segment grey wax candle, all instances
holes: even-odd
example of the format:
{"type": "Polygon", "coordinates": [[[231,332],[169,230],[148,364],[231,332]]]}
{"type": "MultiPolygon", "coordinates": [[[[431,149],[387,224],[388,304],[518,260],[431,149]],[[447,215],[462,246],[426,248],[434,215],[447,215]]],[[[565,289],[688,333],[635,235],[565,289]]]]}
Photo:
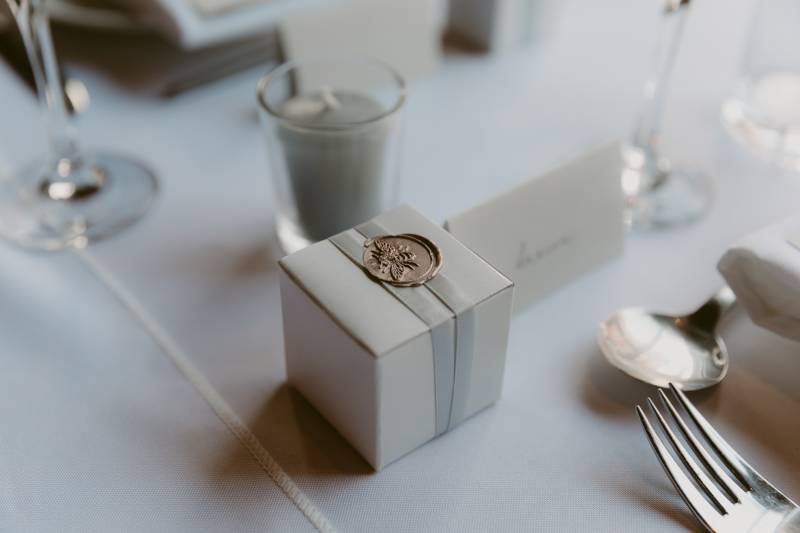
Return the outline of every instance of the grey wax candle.
{"type": "Polygon", "coordinates": [[[278,121],[276,135],[279,141],[281,154],[274,154],[284,160],[289,192],[293,197],[296,207],[295,222],[311,241],[317,241],[354,226],[378,214],[387,207],[385,199],[391,195],[394,180],[384,178],[384,173],[393,171],[387,168],[392,126],[391,121],[375,120],[386,112],[379,101],[368,95],[350,91],[324,89],[318,92],[295,97],[284,102],[280,109],[280,114],[284,120],[278,121]]]}

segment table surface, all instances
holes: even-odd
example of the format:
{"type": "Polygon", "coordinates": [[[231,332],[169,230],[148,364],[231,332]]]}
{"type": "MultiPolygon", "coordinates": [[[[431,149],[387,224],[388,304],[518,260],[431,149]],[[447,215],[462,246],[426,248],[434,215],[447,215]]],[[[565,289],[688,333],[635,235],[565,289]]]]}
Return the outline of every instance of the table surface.
{"type": "MultiPolygon", "coordinates": [[[[593,342],[597,323],[621,306],[640,304],[669,311],[687,310],[698,304],[722,282],[714,267],[724,249],[740,236],[796,211],[800,177],[749,154],[730,138],[719,121],[719,104],[735,79],[736,59],[752,1],[709,0],[695,4],[671,88],[665,120],[664,148],[674,159],[706,170],[717,183],[716,205],[706,218],[691,227],[658,234],[630,235],[623,255],[525,310],[513,320],[503,395],[498,404],[376,474],[308,404],[285,384],[278,277],[271,245],[273,201],[261,134],[255,115],[254,86],[260,72],[245,73],[170,100],[153,99],[116,86],[99,72],[75,68],[93,95],[92,109],[78,120],[85,143],[136,153],[156,169],[163,187],[155,210],[132,230],[89,248],[89,255],[117,278],[159,323],[320,512],[340,531],[677,531],[698,529],[650,450],[632,408],[654,392],[608,367],[593,342]]],[[[2,245],[0,255],[0,531],[306,531],[314,527],[229,430],[173,362],[74,253],[31,253],[2,245]]],[[[438,72],[411,85],[403,160],[402,199],[439,221],[603,141],[625,136],[633,122],[656,28],[656,2],[571,0],[559,7],[551,36],[532,47],[497,57],[448,53],[438,72]]],[[[723,329],[733,359],[730,374],[718,388],[693,395],[700,409],[753,465],[789,495],[800,499],[800,364],[798,345],[756,328],[738,314],[723,329]]],[[[33,99],[5,68],[0,73],[0,150],[13,166],[42,151],[42,125],[33,99]]]]}

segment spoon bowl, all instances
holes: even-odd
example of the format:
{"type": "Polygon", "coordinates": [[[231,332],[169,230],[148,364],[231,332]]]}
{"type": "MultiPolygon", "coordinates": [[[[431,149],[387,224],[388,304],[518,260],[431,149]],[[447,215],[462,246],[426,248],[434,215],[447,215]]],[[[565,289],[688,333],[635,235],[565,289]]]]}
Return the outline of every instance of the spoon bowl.
{"type": "Polygon", "coordinates": [[[606,359],[614,366],[638,380],[660,387],[667,387],[670,382],[687,391],[703,389],[717,384],[726,376],[729,365],[728,351],[722,339],[716,332],[717,326],[724,314],[735,305],[735,297],[729,287],[724,287],[699,309],[689,315],[673,316],[649,312],[640,308],[625,308],[600,324],[598,334],[598,344],[606,359]]]}

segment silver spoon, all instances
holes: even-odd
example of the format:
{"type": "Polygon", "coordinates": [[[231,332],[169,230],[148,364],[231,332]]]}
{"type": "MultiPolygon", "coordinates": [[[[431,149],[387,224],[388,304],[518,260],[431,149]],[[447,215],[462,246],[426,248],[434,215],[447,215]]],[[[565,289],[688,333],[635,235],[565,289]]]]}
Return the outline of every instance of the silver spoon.
{"type": "Polygon", "coordinates": [[[671,381],[681,389],[689,391],[710,387],[720,382],[727,374],[729,363],[727,348],[715,331],[721,319],[736,303],[736,298],[730,287],[724,286],[696,311],[685,316],[673,316],[651,313],[639,308],[625,308],[600,324],[597,339],[600,349],[611,364],[638,380],[661,387],[667,387],[671,381]]]}

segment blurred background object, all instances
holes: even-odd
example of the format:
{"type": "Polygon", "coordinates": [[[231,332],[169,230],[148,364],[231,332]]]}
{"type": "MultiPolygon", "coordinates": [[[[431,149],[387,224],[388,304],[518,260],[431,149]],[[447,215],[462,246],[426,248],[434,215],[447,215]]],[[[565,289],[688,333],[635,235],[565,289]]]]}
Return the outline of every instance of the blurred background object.
{"type": "Polygon", "coordinates": [[[147,95],[171,97],[256,67],[278,62],[280,57],[276,33],[269,31],[230,43],[193,50],[186,50],[179,48],[159,34],[152,32],[119,32],[107,29],[89,29],[61,24],[54,29],[55,37],[60,54],[69,65],[77,65],[101,72],[115,83],[131,91],[147,95]]]}
{"type": "Polygon", "coordinates": [[[112,29],[118,31],[142,31],[146,29],[146,25],[136,20],[129,11],[117,0],[50,0],[49,7],[51,20],[79,26],[93,28],[112,29]]]}
{"type": "Polygon", "coordinates": [[[800,3],[792,0],[760,0],[754,8],[749,37],[745,44],[740,63],[739,79],[731,95],[722,105],[722,118],[728,129],[737,140],[763,157],[800,171],[800,3]]]}
{"type": "Polygon", "coordinates": [[[546,36],[552,26],[556,10],[556,0],[450,0],[448,19],[448,28],[454,38],[472,45],[481,50],[494,53],[508,51],[534,42],[546,36]]]}
{"type": "MultiPolygon", "coordinates": [[[[365,53],[389,62],[411,79],[430,73],[439,63],[440,41],[446,10],[446,0],[291,0],[47,0],[61,60],[68,65],[86,66],[102,73],[119,85],[140,93],[170,97],[244,71],[298,57],[344,53],[365,53]]],[[[11,17],[0,18],[0,53],[33,89],[33,80],[21,40],[11,17]]],[[[86,90],[77,92],[78,97],[89,94],[86,90]]],[[[69,82],[64,91],[69,96],[71,92],[69,82]]]]}
{"type": "Polygon", "coordinates": [[[711,185],[708,177],[696,170],[674,165],[662,152],[660,138],[667,91],[679,50],[690,6],[690,0],[665,0],[659,36],[655,51],[651,75],[645,84],[642,106],[632,137],[623,150],[623,162],[622,185],[627,203],[626,221],[633,229],[644,230],[663,229],[692,222],[706,213],[711,201],[711,185]]]}
{"type": "Polygon", "coordinates": [[[185,50],[195,50],[251,37],[274,26],[278,19],[289,12],[327,0],[50,0],[53,4],[53,19],[78,26],[100,28],[108,30],[135,32],[146,30],[154,31],[162,35],[168,41],[185,50]]]}
{"type": "MultiPolygon", "coordinates": [[[[8,4],[4,2],[0,4],[0,55],[32,91],[36,90],[34,75],[22,38],[18,30],[8,4]]],[[[90,104],[90,96],[87,88],[80,80],[66,77],[62,70],[60,77],[63,82],[63,93],[65,97],[66,110],[70,113],[87,111],[90,104]]]]}
{"type": "Polygon", "coordinates": [[[157,186],[154,174],[144,165],[128,157],[108,152],[90,152],[81,148],[76,130],[68,114],[63,82],[50,29],[49,0],[7,0],[8,7],[15,20],[27,54],[40,105],[45,110],[47,153],[0,182],[0,234],[21,245],[46,250],[56,250],[71,246],[85,246],[88,242],[113,235],[139,220],[150,208],[156,195],[157,186]]]}
{"type": "Polygon", "coordinates": [[[367,55],[386,62],[394,67],[407,79],[411,80],[431,73],[438,67],[440,60],[442,26],[441,7],[442,3],[437,0],[351,0],[344,2],[331,2],[323,7],[295,12],[284,17],[279,25],[279,32],[284,59],[288,60],[331,55],[367,55]]]}

